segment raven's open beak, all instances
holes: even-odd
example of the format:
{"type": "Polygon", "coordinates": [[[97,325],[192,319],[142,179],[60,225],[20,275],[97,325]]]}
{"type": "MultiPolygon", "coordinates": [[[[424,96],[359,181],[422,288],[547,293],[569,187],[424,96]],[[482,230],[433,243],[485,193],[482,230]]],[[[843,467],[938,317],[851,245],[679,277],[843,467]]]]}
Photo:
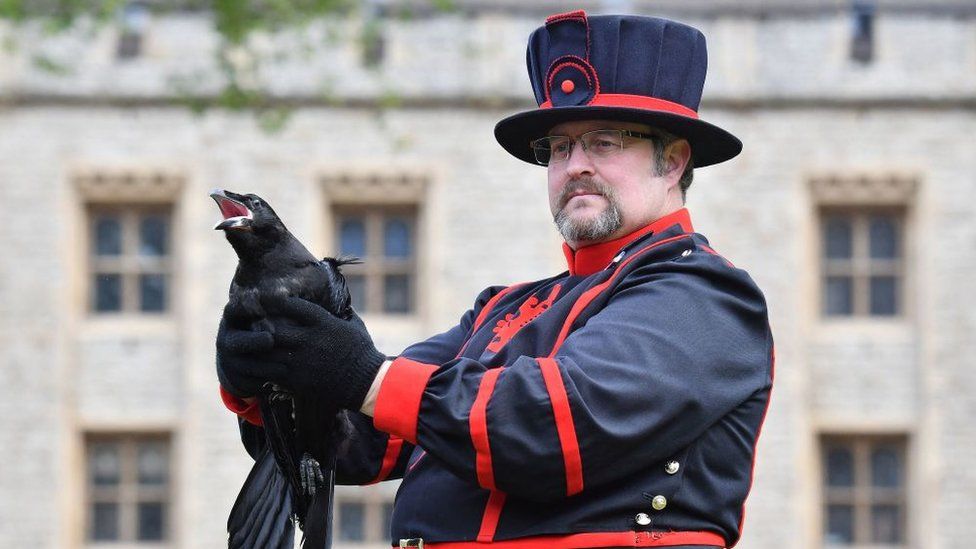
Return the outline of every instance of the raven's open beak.
{"type": "Polygon", "coordinates": [[[253,214],[244,204],[242,200],[242,196],[232,192],[221,189],[214,189],[210,194],[217,204],[224,218],[222,221],[215,225],[214,230],[221,230],[234,229],[239,230],[250,230],[253,219],[253,214]]]}

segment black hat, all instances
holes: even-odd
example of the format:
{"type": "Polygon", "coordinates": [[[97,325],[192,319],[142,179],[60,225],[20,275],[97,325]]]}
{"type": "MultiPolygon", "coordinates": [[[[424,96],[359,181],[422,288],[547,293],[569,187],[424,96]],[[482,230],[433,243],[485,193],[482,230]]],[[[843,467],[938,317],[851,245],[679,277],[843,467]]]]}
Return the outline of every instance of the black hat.
{"type": "Polygon", "coordinates": [[[539,108],[505,118],[495,126],[495,136],[504,149],[521,160],[536,163],[529,142],[543,136],[555,125],[569,121],[602,119],[641,123],[662,129],[690,141],[694,166],[699,167],[719,163],[736,156],[742,149],[742,142],[727,131],[699,119],[697,114],[706,74],[707,56],[704,35],[693,27],[669,20],[651,17],[610,15],[589,17],[582,10],[552,16],[530,36],[527,53],[528,72],[539,108]]]}

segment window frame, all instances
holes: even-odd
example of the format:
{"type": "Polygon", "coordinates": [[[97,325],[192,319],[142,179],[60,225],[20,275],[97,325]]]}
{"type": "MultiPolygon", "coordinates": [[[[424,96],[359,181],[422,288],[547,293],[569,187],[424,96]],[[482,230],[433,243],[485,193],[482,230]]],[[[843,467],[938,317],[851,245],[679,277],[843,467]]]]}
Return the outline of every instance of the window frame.
{"type": "Polygon", "coordinates": [[[344,276],[364,276],[366,307],[353,301],[353,308],[360,314],[406,317],[415,316],[419,313],[418,278],[420,263],[418,259],[420,240],[418,233],[420,226],[420,205],[415,203],[386,203],[377,202],[355,204],[335,203],[331,204],[333,227],[333,249],[341,251],[342,221],[353,218],[363,218],[365,229],[365,256],[357,258],[362,262],[342,266],[344,276]],[[408,258],[401,259],[388,257],[384,252],[384,224],[386,220],[401,217],[409,222],[411,252],[408,258]],[[406,311],[387,311],[385,307],[385,278],[389,275],[406,275],[409,281],[407,292],[408,307],[406,311]]]}
{"type": "Polygon", "coordinates": [[[901,549],[910,546],[911,532],[909,519],[911,515],[909,494],[911,489],[911,437],[906,433],[837,433],[827,432],[819,435],[819,487],[820,493],[819,510],[821,518],[819,529],[822,547],[833,548],[854,548],[863,547],[901,549]],[[871,451],[881,446],[892,446],[897,448],[900,461],[900,471],[899,485],[895,488],[877,487],[872,484],[871,451]],[[898,522],[901,526],[901,541],[893,543],[887,542],[876,542],[872,540],[872,507],[879,504],[893,504],[899,506],[898,522]],[[828,484],[828,451],[833,448],[847,448],[851,450],[853,465],[853,484],[849,487],[833,487],[828,484]],[[828,542],[829,505],[849,505],[853,508],[852,523],[853,541],[849,544],[828,542]]]}
{"type": "Polygon", "coordinates": [[[137,315],[149,317],[164,317],[173,313],[175,280],[174,268],[176,244],[175,233],[175,206],[172,202],[116,203],[88,202],[85,206],[86,247],[84,251],[86,260],[85,307],[86,314],[91,317],[106,318],[121,315],[137,315]],[[167,219],[167,253],[158,257],[139,254],[140,234],[140,221],[152,215],[158,215],[167,219]],[[119,219],[121,228],[121,253],[116,256],[101,256],[96,253],[95,229],[98,219],[112,215],[119,219]],[[95,277],[100,274],[121,274],[121,308],[117,310],[99,311],[96,307],[96,296],[95,277]],[[163,308],[157,311],[143,311],[139,285],[140,275],[162,274],[166,280],[163,308]]]}
{"type": "Polygon", "coordinates": [[[847,205],[821,204],[817,211],[817,244],[816,248],[818,297],[817,304],[818,317],[825,322],[841,322],[858,320],[875,322],[902,321],[908,317],[910,310],[908,300],[910,245],[910,212],[907,206],[898,204],[886,205],[847,205]],[[898,255],[891,259],[871,258],[870,253],[870,218],[878,215],[890,216],[896,222],[898,255]],[[851,220],[851,257],[847,259],[831,259],[827,257],[826,223],[832,216],[851,220]],[[872,276],[891,276],[896,280],[895,299],[895,310],[893,314],[871,314],[871,288],[870,281],[872,276]],[[852,290],[851,314],[830,314],[827,309],[827,280],[828,276],[845,276],[851,278],[852,290]]]}
{"type": "Polygon", "coordinates": [[[175,470],[173,436],[168,432],[88,432],[83,435],[83,447],[82,536],[84,547],[117,547],[121,545],[136,545],[140,547],[163,547],[173,543],[175,530],[175,470]],[[138,448],[143,443],[162,443],[166,451],[166,481],[160,487],[141,485],[138,476],[138,448]],[[91,472],[91,462],[95,445],[107,443],[116,444],[119,450],[119,483],[111,487],[95,487],[91,472]],[[139,540],[138,505],[145,502],[158,502],[163,504],[162,537],[157,540],[139,540]],[[118,538],[113,540],[94,540],[94,507],[95,503],[116,503],[118,507],[118,538]]]}

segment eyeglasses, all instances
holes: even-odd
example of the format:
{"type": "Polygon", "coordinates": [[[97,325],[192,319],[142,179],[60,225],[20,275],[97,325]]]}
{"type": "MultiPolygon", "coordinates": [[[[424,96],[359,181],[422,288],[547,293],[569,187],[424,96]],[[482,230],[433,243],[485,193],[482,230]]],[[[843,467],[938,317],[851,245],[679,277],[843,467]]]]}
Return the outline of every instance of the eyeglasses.
{"type": "Polygon", "coordinates": [[[537,162],[544,166],[565,161],[569,158],[576,141],[580,142],[585,153],[591,158],[605,158],[621,152],[624,148],[624,137],[630,137],[644,139],[653,139],[658,136],[633,131],[618,129],[600,129],[587,132],[576,138],[568,136],[549,136],[530,141],[537,162]]]}

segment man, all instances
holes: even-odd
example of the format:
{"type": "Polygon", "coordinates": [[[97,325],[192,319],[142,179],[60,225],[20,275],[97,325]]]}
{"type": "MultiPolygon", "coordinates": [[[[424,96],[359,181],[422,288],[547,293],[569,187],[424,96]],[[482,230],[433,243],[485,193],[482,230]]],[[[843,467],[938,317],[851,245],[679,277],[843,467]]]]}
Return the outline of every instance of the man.
{"type": "MultiPolygon", "coordinates": [[[[683,204],[693,167],[729,160],[742,149],[736,137],[696,118],[707,63],[703,35],[693,28],[667,20],[627,16],[595,16],[574,12],[551,17],[530,37],[527,62],[539,109],[501,120],[494,133],[502,146],[519,159],[547,165],[550,208],[563,239],[568,271],[544,280],[482,292],[454,328],[412,346],[390,361],[377,351],[361,323],[341,321],[313,304],[293,298],[269,306],[292,322],[279,328],[287,335],[267,357],[298,371],[314,371],[312,386],[291,388],[343,403],[357,427],[339,464],[339,481],[358,484],[402,477],[392,520],[393,544],[435,548],[500,547],[727,547],[739,540],[745,498],[750,487],[755,446],[768,403],[772,380],[772,341],[763,297],[747,274],[716,254],[701,235],[695,234],[683,204]]],[[[238,388],[263,383],[235,364],[254,358],[222,344],[221,374],[238,388]]],[[[230,408],[246,416],[250,411],[237,397],[224,395],[230,408]]]]}

